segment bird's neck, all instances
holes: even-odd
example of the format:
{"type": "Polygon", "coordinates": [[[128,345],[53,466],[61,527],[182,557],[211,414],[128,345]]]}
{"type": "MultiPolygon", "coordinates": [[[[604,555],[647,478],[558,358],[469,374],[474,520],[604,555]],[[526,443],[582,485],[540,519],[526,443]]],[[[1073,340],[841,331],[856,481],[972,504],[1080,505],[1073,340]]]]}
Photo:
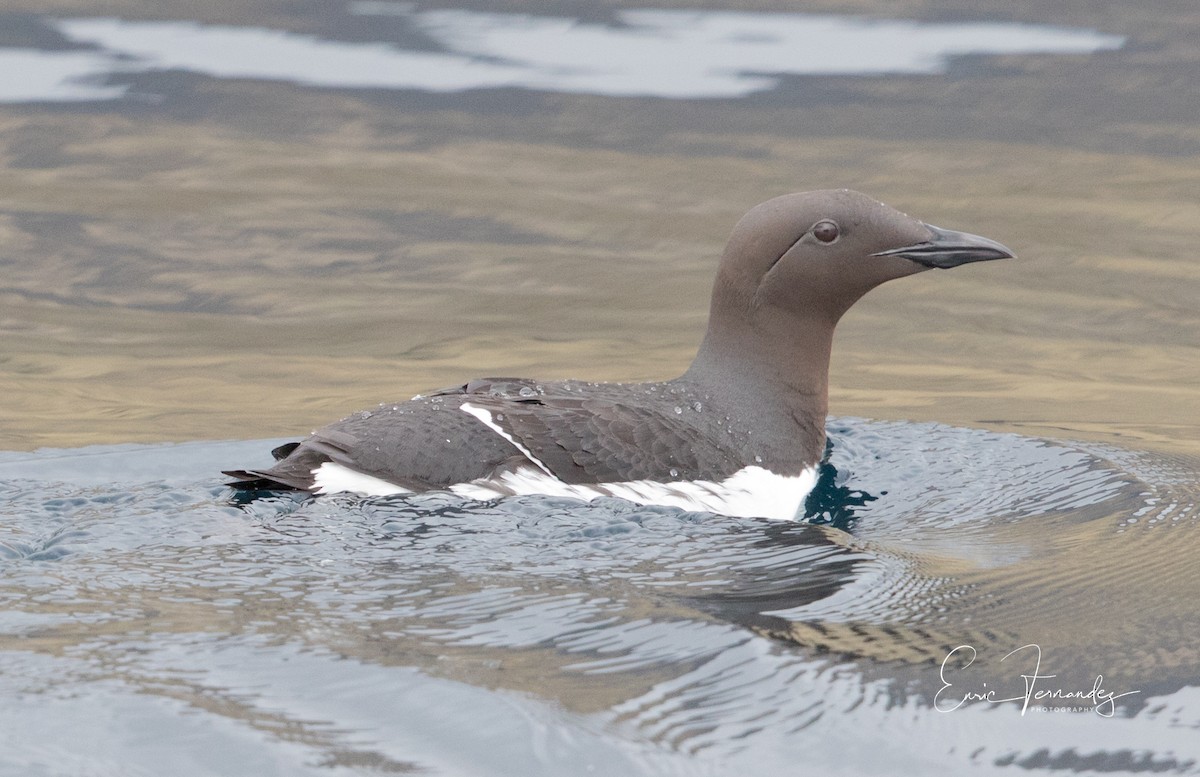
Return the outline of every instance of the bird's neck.
{"type": "Polygon", "coordinates": [[[790,314],[781,314],[773,319],[768,315],[759,315],[755,321],[710,319],[708,330],[695,359],[681,379],[699,386],[743,417],[756,419],[780,438],[801,449],[809,462],[824,451],[824,428],[828,405],[828,377],[834,322],[814,317],[806,321],[790,314]]]}

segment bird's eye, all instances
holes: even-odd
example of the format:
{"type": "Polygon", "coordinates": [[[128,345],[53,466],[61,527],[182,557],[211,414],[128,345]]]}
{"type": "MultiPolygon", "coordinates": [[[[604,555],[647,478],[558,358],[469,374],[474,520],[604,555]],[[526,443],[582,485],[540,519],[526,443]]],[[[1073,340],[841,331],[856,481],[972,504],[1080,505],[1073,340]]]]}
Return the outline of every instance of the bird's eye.
{"type": "Polygon", "coordinates": [[[836,222],[829,220],[822,220],[813,225],[811,231],[815,238],[823,243],[831,243],[839,237],[839,228],[836,222]]]}

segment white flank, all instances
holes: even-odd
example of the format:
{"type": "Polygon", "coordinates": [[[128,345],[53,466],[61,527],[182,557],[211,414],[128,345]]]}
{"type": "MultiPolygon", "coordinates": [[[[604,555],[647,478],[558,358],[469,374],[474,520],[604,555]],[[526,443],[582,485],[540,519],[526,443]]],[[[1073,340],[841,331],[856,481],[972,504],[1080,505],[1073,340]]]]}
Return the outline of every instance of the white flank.
{"type": "MultiPolygon", "coordinates": [[[[601,497],[614,497],[645,505],[661,505],[716,513],[736,517],[754,517],[781,520],[794,520],[817,480],[817,469],[813,465],[794,476],[776,474],[760,466],[747,466],[721,481],[658,481],[642,480],[590,484],[568,484],[559,479],[525,447],[495,423],[490,411],[465,401],[460,407],[517,448],[530,464],[485,478],[452,485],[448,490],[462,496],[482,500],[514,495],[536,495],[563,496],[588,501],[601,497]]],[[[315,494],[350,492],[367,496],[382,496],[412,493],[411,490],[333,462],[325,462],[313,472],[315,494]]]]}
{"type": "Polygon", "coordinates": [[[796,476],[779,475],[759,466],[748,466],[721,481],[680,481],[660,482],[644,480],[578,485],[568,484],[529,466],[489,478],[453,485],[448,489],[454,493],[476,499],[492,499],[500,496],[534,494],[577,498],[587,501],[604,496],[621,498],[638,504],[671,506],[689,510],[699,510],[737,517],[756,517],[779,520],[794,520],[806,497],[817,481],[816,467],[809,467],[796,476]]]}
{"type": "Polygon", "coordinates": [[[356,493],[365,496],[382,496],[413,493],[410,490],[376,477],[359,472],[334,462],[325,462],[312,471],[314,482],[312,492],[318,494],[328,494],[342,492],[356,493]]]}

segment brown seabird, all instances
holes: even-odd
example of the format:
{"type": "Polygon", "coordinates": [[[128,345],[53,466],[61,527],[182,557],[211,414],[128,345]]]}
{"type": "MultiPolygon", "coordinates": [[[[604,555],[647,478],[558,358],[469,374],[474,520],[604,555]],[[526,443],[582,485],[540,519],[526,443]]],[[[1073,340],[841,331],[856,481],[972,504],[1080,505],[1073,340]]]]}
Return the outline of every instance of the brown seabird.
{"type": "Polygon", "coordinates": [[[883,282],[928,270],[1014,256],[1005,246],[986,238],[930,226],[857,192],[842,189],[789,194],[757,205],[737,223],[718,267],[706,335],[690,368],[675,380],[646,383],[602,383],[501,378],[480,379],[352,415],[272,452],[278,461],[268,469],[227,471],[238,490],[293,489],[319,494],[343,492],[382,496],[440,489],[479,499],[518,494],[560,495],[588,499],[604,496],[747,517],[793,519],[816,481],[817,467],[824,453],[829,359],[836,322],[859,298],[883,282]]]}

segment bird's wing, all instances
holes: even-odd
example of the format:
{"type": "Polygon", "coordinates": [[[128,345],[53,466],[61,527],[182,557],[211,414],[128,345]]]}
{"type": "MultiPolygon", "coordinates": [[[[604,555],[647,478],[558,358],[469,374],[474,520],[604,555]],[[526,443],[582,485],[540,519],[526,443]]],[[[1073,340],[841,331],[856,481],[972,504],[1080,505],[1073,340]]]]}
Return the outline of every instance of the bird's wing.
{"type": "Polygon", "coordinates": [[[301,442],[282,446],[276,451],[283,456],[270,469],[233,471],[225,473],[239,479],[234,485],[240,488],[270,488],[272,483],[302,490],[311,490],[316,486],[314,473],[328,462],[414,492],[442,488],[484,477],[511,464],[518,465],[523,459],[513,445],[458,409],[458,401],[437,402],[426,399],[360,412],[315,431],[301,442]]]}
{"type": "Polygon", "coordinates": [[[580,484],[653,480],[663,482],[679,480],[721,480],[744,466],[717,442],[673,413],[673,409],[635,406],[618,401],[565,396],[541,396],[521,398],[483,394],[468,395],[461,407],[517,446],[534,464],[568,484],[580,484]]]}
{"type": "Polygon", "coordinates": [[[570,485],[638,481],[720,481],[745,466],[725,447],[685,419],[670,403],[633,404],[615,397],[587,398],[573,394],[561,384],[545,384],[514,378],[487,378],[429,393],[412,401],[355,414],[319,430],[300,443],[278,448],[279,461],[269,469],[232,471],[242,488],[270,487],[270,482],[309,491],[314,487],[313,473],[327,462],[418,492],[486,479],[515,468],[530,465],[570,485]]]}

